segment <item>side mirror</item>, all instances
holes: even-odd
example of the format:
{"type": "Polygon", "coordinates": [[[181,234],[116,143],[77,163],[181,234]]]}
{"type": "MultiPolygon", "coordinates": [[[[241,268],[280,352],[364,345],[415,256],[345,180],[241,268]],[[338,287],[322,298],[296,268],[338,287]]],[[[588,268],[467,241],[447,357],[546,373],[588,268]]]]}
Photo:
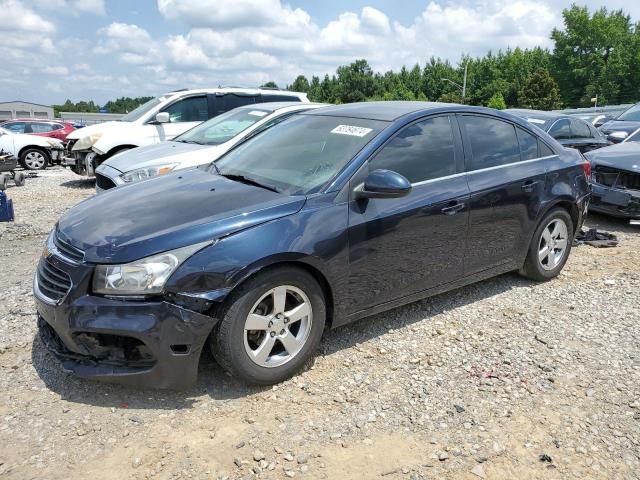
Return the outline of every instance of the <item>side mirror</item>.
{"type": "Polygon", "coordinates": [[[355,190],[356,199],[371,198],[397,198],[405,196],[410,192],[412,187],[410,182],[403,176],[398,173],[389,170],[377,169],[370,173],[366,178],[363,184],[359,185],[355,190]]]}
{"type": "Polygon", "coordinates": [[[169,123],[170,121],[170,116],[168,112],[160,112],[156,114],[155,118],[155,122],[159,124],[165,123],[169,123]]]}

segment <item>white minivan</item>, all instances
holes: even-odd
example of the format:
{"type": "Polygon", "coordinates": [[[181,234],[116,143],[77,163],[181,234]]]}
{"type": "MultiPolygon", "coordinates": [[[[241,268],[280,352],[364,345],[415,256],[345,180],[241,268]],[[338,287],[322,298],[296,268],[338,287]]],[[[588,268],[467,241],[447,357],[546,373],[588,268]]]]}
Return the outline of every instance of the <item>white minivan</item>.
{"type": "Polygon", "coordinates": [[[93,177],[95,168],[112,156],[125,150],[169,140],[204,121],[238,107],[257,103],[291,101],[308,102],[307,95],[303,93],[261,88],[256,89],[236,88],[219,88],[175,91],[152,99],[124,116],[118,121],[107,122],[85,127],[72,132],[67,138],[68,153],[63,159],[63,165],[70,167],[77,174],[93,177]]]}

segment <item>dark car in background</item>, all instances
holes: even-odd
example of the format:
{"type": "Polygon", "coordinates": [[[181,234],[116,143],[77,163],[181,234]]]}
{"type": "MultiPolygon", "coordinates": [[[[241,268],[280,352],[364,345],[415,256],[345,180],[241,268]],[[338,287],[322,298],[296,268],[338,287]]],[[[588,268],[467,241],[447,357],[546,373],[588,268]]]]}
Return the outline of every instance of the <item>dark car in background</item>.
{"type": "Polygon", "coordinates": [[[41,338],[67,370],[82,376],[160,387],[183,388],[195,382],[201,351],[208,344],[221,367],[248,383],[273,384],[298,372],[316,350],[324,330],[495,275],[516,270],[537,282],[557,277],[568,257],[575,231],[580,226],[588,197],[588,164],[576,150],[565,149],[547,134],[516,117],[485,108],[422,102],[369,102],[327,107],[296,114],[239,145],[211,165],[160,176],[141,183],[112,190],[76,205],[60,219],[49,236],[33,282],[41,338]]]}
{"type": "Polygon", "coordinates": [[[559,142],[563,147],[574,148],[583,152],[601,148],[610,144],[606,137],[602,134],[590,123],[574,116],[559,114],[560,113],[523,109],[506,109],[505,112],[515,115],[542,129],[559,142]]]}
{"type": "Polygon", "coordinates": [[[622,113],[616,118],[605,123],[600,127],[600,131],[605,135],[609,141],[613,143],[632,142],[636,142],[640,141],[640,102],[622,113]]]}
{"type": "Polygon", "coordinates": [[[52,138],[55,138],[64,142],[66,141],[67,135],[77,129],[71,123],[62,121],[28,118],[30,119],[15,119],[2,122],[0,126],[15,133],[30,134],[52,138]]]}
{"type": "Polygon", "coordinates": [[[640,219],[640,142],[626,142],[590,152],[585,155],[591,163],[592,173],[592,194],[589,209],[601,213],[621,218],[640,219]]]}

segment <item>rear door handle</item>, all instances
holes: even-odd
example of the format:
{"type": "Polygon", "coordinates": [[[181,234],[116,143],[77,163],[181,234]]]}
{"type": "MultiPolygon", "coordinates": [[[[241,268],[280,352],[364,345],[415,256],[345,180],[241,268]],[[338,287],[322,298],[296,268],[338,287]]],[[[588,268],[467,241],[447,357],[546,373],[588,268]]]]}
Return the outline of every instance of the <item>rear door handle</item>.
{"type": "Polygon", "coordinates": [[[458,212],[465,208],[465,204],[463,203],[455,202],[451,202],[448,206],[441,209],[441,212],[446,215],[454,215],[458,212]]]}
{"type": "Polygon", "coordinates": [[[535,186],[538,182],[539,181],[528,180],[524,182],[521,187],[523,191],[528,192],[533,192],[535,186]]]}

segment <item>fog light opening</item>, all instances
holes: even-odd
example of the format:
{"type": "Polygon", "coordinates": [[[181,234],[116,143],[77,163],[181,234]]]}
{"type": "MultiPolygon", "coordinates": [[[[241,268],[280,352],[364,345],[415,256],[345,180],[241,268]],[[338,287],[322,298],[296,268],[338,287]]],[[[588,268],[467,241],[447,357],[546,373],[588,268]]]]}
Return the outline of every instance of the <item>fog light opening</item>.
{"type": "Polygon", "coordinates": [[[189,353],[190,349],[190,345],[184,344],[173,344],[175,345],[170,345],[170,348],[173,354],[178,355],[185,355],[189,353]]]}

